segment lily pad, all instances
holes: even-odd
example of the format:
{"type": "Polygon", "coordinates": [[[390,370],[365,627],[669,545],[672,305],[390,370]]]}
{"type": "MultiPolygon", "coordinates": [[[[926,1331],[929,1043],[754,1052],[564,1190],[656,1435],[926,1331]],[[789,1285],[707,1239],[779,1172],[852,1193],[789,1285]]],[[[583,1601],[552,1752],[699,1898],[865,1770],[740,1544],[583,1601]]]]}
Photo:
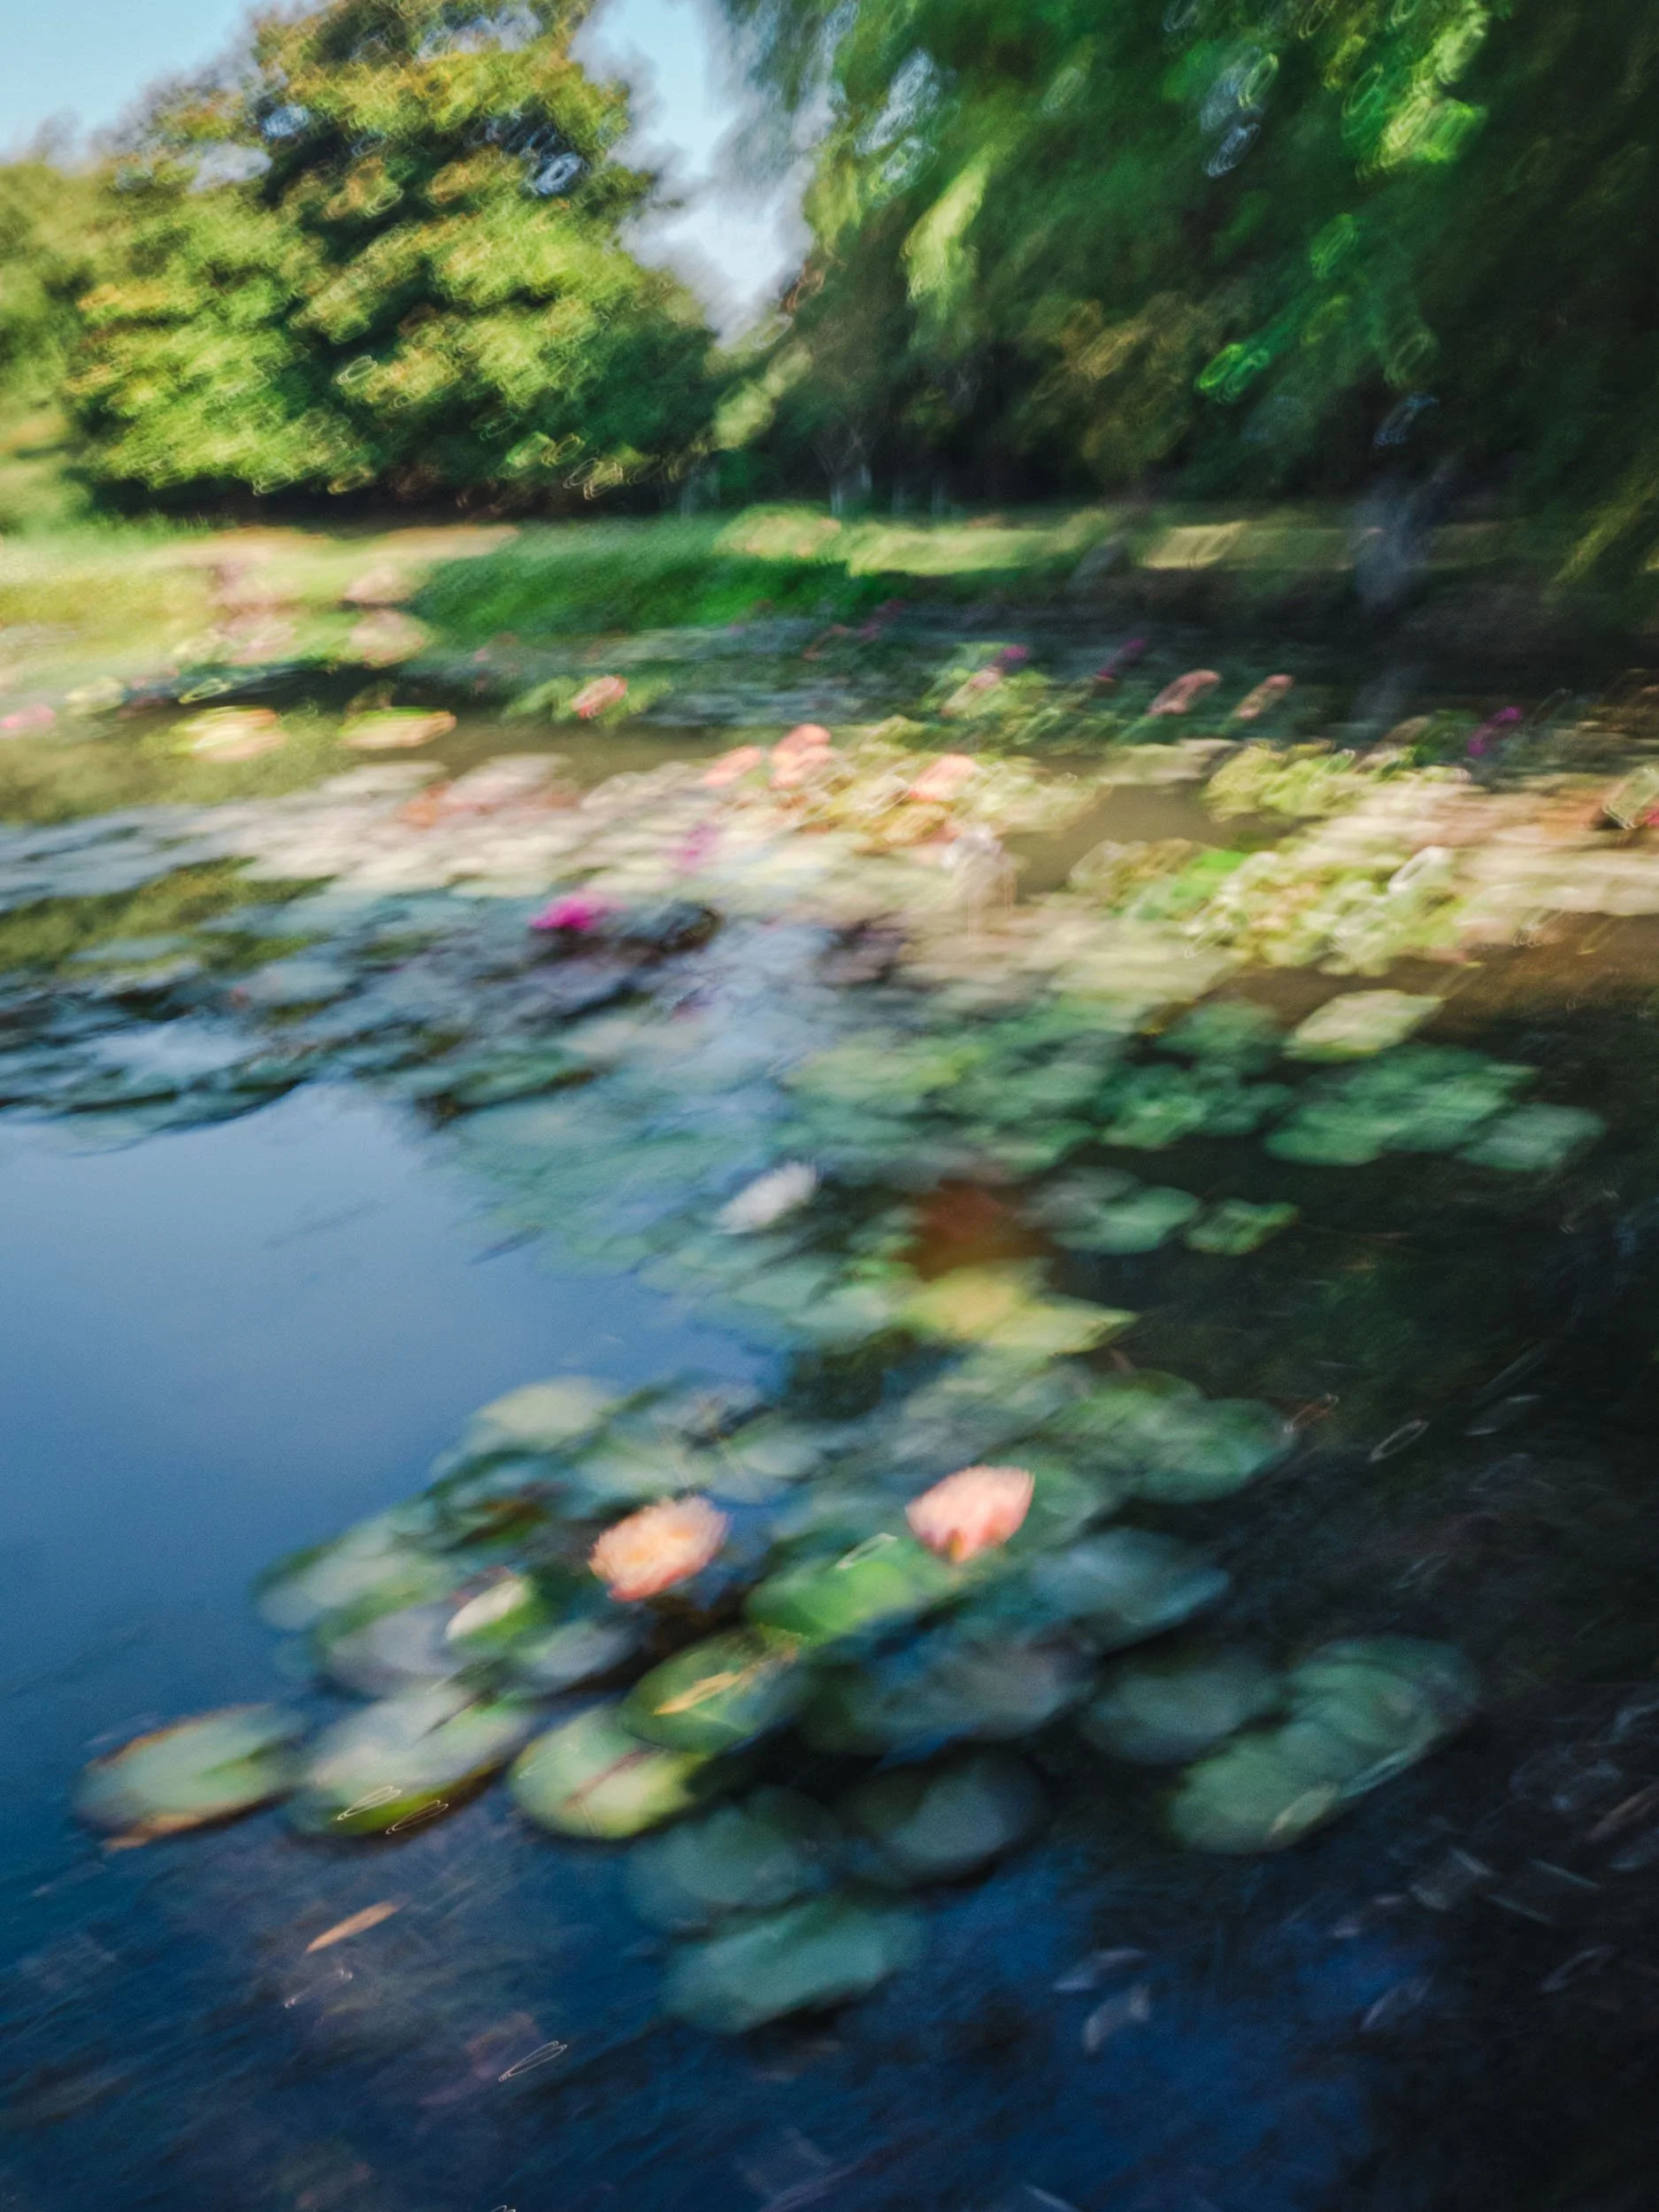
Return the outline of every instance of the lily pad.
{"type": "Polygon", "coordinates": [[[1438,1011],[1442,1002],[1439,997],[1386,989],[1348,994],[1332,999],[1304,1019],[1291,1034],[1283,1049],[1291,1056],[1311,1060],[1342,1060],[1369,1056],[1399,1043],[1438,1011]]]}
{"type": "Polygon", "coordinates": [[[1214,1001],[1192,1010],[1157,1038],[1161,1048],[1207,1064],[1217,1064],[1242,1071],[1253,1071],[1267,1065],[1280,1048],[1282,1032],[1270,1010],[1245,1000],[1214,1001]]]}
{"type": "Polygon", "coordinates": [[[618,1717],[635,1736],[673,1750],[710,1754],[737,1748],[787,1723],[798,1708],[807,1686],[794,1646],[782,1640],[738,1632],[695,1645],[649,1672],[625,1700],[618,1717]]]}
{"type": "Polygon", "coordinates": [[[1255,1203],[1240,1200],[1228,1200],[1213,1206],[1187,1229],[1182,1240],[1192,1249],[1233,1257],[1252,1252],[1299,1219],[1299,1209],[1289,1203],[1255,1203]]]}
{"type": "Polygon", "coordinates": [[[720,1808],[702,1819],[688,1821],[641,1845],[630,1855],[625,1878],[629,1901],[642,1919],[678,1935],[703,1930],[728,1913],[771,1910],[828,1886],[830,1858],[840,1835],[836,1824],[815,1801],[787,1790],[764,1787],[740,1805],[720,1808]]]}
{"type": "Polygon", "coordinates": [[[1025,1263],[1009,1262],[954,1270],[912,1292],[898,1307],[898,1318],[919,1334],[1034,1356],[1056,1356],[1089,1350],[1131,1325],[1134,1316],[1074,1299],[1041,1295],[1040,1270],[1025,1263]]]}
{"type": "Polygon", "coordinates": [[[1121,1529],[1083,1540],[1064,1552],[1035,1562],[1025,1578],[1033,1610],[1049,1621],[1071,1623],[1097,1651],[1109,1652],[1152,1638],[1225,1596],[1230,1578],[1187,1544],[1151,1532],[1121,1529]]]}
{"type": "Polygon", "coordinates": [[[1087,1686],[1089,1669],[1079,1653],[1067,1643],[949,1628],[940,1629],[867,1666],[832,1670],[821,1678],[802,1729],[815,1747],[838,1753],[924,1755],[959,1740],[1015,1740],[1041,1729],[1075,1702],[1087,1686]]]}
{"type": "Polygon", "coordinates": [[[472,1416],[464,1430],[455,1454],[441,1463],[436,1471],[442,1472],[497,1455],[562,1452],[579,1440],[595,1433],[620,1402],[615,1390],[588,1378],[571,1377],[526,1385],[488,1403],[472,1416]]]}
{"type": "Polygon", "coordinates": [[[139,1737],[85,1769],[77,1793],[76,1809],[88,1824],[138,1843],[221,1821],[280,1798],[293,1787],[298,1766],[294,1749],[303,1726],[297,1717],[270,1706],[254,1705],[207,1713],[139,1737]]]}
{"type": "Polygon", "coordinates": [[[316,1741],[288,1814],[296,1828],[319,1836],[392,1833],[436,1816],[470,1795],[511,1757],[535,1724],[535,1709],[513,1700],[475,1700],[459,1685],[437,1685],[386,1699],[333,1725],[316,1741]]]}
{"type": "Polygon", "coordinates": [[[964,1575],[907,1535],[881,1532],[839,1557],[804,1562],[763,1581],[749,1594],[745,1609],[754,1623],[814,1644],[828,1642],[911,1619],[948,1600],[964,1586],[964,1575]]]}
{"type": "Polygon", "coordinates": [[[1178,1764],[1196,1759],[1242,1727],[1271,1713],[1283,1697],[1283,1683],[1260,1658],[1242,1650],[1182,1655],[1166,1659],[1138,1658],[1119,1663],[1107,1673],[1102,1691],[1079,1715],[1079,1726],[1091,1742],[1111,1755],[1138,1763],[1178,1764]]]}
{"type": "Polygon", "coordinates": [[[1475,1164],[1509,1172],[1551,1172],[1596,1141],[1605,1133],[1606,1123],[1591,1110],[1543,1104],[1517,1107],[1487,1125],[1475,1141],[1464,1147],[1461,1156],[1475,1164]]]}
{"type": "Polygon", "coordinates": [[[624,1663],[639,1647],[642,1632],[639,1624],[628,1617],[587,1617],[566,1621],[516,1646],[509,1657],[512,1679],[532,1694],[557,1693],[603,1676],[624,1663]]]}
{"type": "Polygon", "coordinates": [[[272,1626],[288,1632],[305,1632],[331,1614],[341,1613],[370,1601],[380,1611],[439,1597],[455,1586],[455,1571],[402,1533],[391,1517],[376,1517],[330,1543],[294,1554],[268,1571],[255,1586],[259,1615],[272,1626]]]}
{"type": "Polygon", "coordinates": [[[1044,1795],[1028,1768],[1004,1753],[982,1753],[938,1769],[905,1770],[877,1775],[853,1792],[841,1808],[848,1823],[871,1836],[878,1848],[880,1873],[908,1882],[947,1881],[978,1869],[1025,1840],[1047,1815],[1044,1795]]]}
{"type": "Polygon", "coordinates": [[[1329,1645],[1293,1671],[1288,1680],[1289,1718],[1279,1727],[1247,1733],[1187,1770],[1171,1804],[1168,1819],[1177,1839],[1193,1847],[1234,1853],[1284,1848],[1329,1821],[1349,1803],[1422,1758],[1473,1716],[1479,1692],[1471,1669],[1454,1647],[1402,1638],[1383,1638],[1329,1645]]]}
{"type": "Polygon", "coordinates": [[[1070,1248],[1125,1256],[1154,1250],[1165,1242],[1202,1210],[1202,1202],[1187,1193],[1171,1187],[1142,1186],[1119,1199],[1097,1206],[1055,1232],[1056,1240],[1070,1248]]]}
{"type": "Polygon", "coordinates": [[[710,2032],[732,2036],[796,2011],[825,2008],[866,1994],[883,1980],[915,1962],[923,1948],[923,1928],[915,1916],[893,1904],[868,1901],[843,1892],[748,1919],[702,1943],[682,1948],[666,1977],[664,2002],[670,2014],[710,2032]]]}
{"type": "Polygon", "coordinates": [[[704,1756],[646,1744],[622,1724],[617,1705],[599,1705],[534,1740],[515,1761],[508,1782],[518,1809],[539,1825],[561,1833],[595,1838],[621,1838],[634,1835],[678,1817],[698,1801],[694,1783],[706,1763],[704,1756]]]}

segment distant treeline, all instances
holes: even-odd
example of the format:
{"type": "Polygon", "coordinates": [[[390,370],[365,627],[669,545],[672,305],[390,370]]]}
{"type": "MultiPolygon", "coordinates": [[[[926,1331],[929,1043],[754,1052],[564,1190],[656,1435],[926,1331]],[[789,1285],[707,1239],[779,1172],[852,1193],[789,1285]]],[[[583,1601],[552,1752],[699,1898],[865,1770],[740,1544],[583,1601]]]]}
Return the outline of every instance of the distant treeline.
{"type": "Polygon", "coordinates": [[[729,495],[1068,496],[1141,487],[1242,499],[1347,492],[1386,469],[1462,475],[1573,525],[1573,573],[1630,574],[1659,537],[1659,14],[1638,0],[725,0],[752,68],[757,128],[813,135],[810,254],[765,328],[736,351],[716,347],[690,295],[626,250],[624,225],[652,204],[657,180],[615,158],[627,103],[570,58],[581,0],[332,0],[311,13],[265,13],[234,65],[155,96],[120,151],[79,174],[27,161],[0,171],[0,382],[59,395],[86,477],[111,495],[166,500],[358,495],[542,508],[597,499],[693,497],[717,469],[729,495]]]}

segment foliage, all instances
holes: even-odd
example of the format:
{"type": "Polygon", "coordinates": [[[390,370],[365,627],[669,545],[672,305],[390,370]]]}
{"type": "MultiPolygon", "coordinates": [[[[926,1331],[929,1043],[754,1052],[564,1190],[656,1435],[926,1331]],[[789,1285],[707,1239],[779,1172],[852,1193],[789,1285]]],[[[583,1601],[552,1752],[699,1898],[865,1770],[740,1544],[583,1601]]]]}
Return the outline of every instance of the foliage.
{"type": "Polygon", "coordinates": [[[100,479],[157,492],[209,487],[338,492],[377,486],[410,497],[478,487],[521,498],[598,493],[677,466],[712,411],[706,333],[680,287],[637,264],[620,243],[620,225],[649,202],[654,180],[612,157],[628,117],[622,92],[590,81],[567,50],[581,9],[554,0],[489,14],[460,0],[337,0],[313,13],[259,15],[240,73],[160,95],[111,180],[100,280],[80,303],[85,330],[68,388],[100,479]]]}
{"type": "Polygon", "coordinates": [[[1100,10],[1085,0],[727,0],[768,96],[829,111],[808,204],[815,244],[788,303],[788,346],[810,363],[793,380],[780,430],[824,451],[827,424],[848,455],[879,455],[888,472],[971,461],[993,495],[1002,464],[1121,485],[1159,465],[1179,465],[1194,489],[1340,488],[1395,457],[1450,457],[1490,474],[1511,465],[1533,498],[1602,502],[1574,565],[1644,551],[1659,520],[1655,293],[1643,244],[1659,183],[1650,85],[1659,40],[1634,0],[1563,11],[1532,0],[1427,0],[1387,8],[1375,0],[1179,0],[1168,8],[1100,10]]]}

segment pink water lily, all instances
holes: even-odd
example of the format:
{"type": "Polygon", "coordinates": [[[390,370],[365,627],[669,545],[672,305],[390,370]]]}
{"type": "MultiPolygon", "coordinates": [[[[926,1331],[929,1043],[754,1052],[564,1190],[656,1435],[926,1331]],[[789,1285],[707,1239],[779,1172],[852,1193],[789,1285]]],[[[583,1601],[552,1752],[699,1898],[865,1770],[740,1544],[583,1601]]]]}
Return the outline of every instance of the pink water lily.
{"type": "Polygon", "coordinates": [[[1258,718],[1279,702],[1294,686],[1294,680],[1287,674],[1271,675],[1250,691],[1234,710],[1234,719],[1251,721],[1258,718]]]}
{"type": "Polygon", "coordinates": [[[52,726],[56,720],[55,710],[42,702],[17,710],[0,718],[0,731],[11,734],[19,734],[52,726]]]}
{"type": "Polygon", "coordinates": [[[911,787],[909,795],[916,801],[949,803],[977,773],[977,764],[972,757],[959,754],[946,754],[936,758],[921,774],[911,787]]]}
{"type": "Polygon", "coordinates": [[[1027,1470],[1011,1466],[972,1466],[949,1476],[911,1502],[905,1516],[914,1535],[931,1550],[956,1563],[964,1563],[983,1551],[1006,1543],[1025,1522],[1032,1501],[1034,1479],[1027,1470]]]}
{"type": "Polygon", "coordinates": [[[1520,709],[1510,706],[1494,714],[1474,732],[1468,741],[1467,751],[1470,756],[1479,757],[1489,751],[1496,741],[1511,732],[1525,718],[1520,709]]]}
{"type": "Polygon", "coordinates": [[[592,680],[577,693],[572,702],[572,709],[580,719],[592,719],[626,698],[628,687],[626,680],[615,676],[602,676],[592,680]]]}
{"type": "Polygon", "coordinates": [[[798,726],[772,749],[772,784],[778,788],[794,788],[803,783],[811,772],[833,756],[833,745],[830,732],[818,725],[804,724],[798,726]]]}
{"type": "Polygon", "coordinates": [[[1104,684],[1115,683],[1124,670],[1140,660],[1146,651],[1148,641],[1144,637],[1136,637],[1129,640],[1111,653],[1096,672],[1095,681],[1104,684]]]}
{"type": "Polygon", "coordinates": [[[579,892],[558,896],[531,919],[529,926],[534,930],[589,934],[618,910],[614,902],[592,894],[579,892]]]}
{"type": "Polygon", "coordinates": [[[605,1532],[593,1547],[588,1563],[617,1602],[635,1602],[657,1594],[695,1575],[716,1557],[727,1533],[728,1519],[703,1497],[694,1495],[646,1506],[605,1532]]]}
{"type": "Polygon", "coordinates": [[[1194,703],[1217,686],[1221,680],[1219,673],[1212,670],[1200,669],[1188,672],[1167,686],[1153,702],[1148,710],[1151,715],[1185,714],[1194,703]]]}
{"type": "Polygon", "coordinates": [[[701,780],[703,787],[716,789],[726,787],[759,765],[765,758],[764,749],[752,744],[736,748],[718,757],[705,772],[701,780]]]}

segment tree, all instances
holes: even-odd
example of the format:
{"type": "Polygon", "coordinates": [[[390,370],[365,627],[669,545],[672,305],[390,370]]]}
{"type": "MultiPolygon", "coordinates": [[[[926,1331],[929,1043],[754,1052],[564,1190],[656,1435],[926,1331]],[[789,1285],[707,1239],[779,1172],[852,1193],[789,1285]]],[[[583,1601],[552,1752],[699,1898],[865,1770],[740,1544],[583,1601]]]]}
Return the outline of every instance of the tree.
{"type": "Polygon", "coordinates": [[[411,497],[479,486],[517,497],[601,491],[678,467],[713,412],[708,334],[687,292],[626,252],[620,228],[650,200],[655,179],[618,162],[611,150],[628,123],[625,93],[591,81],[568,52],[581,0],[530,0],[504,9],[480,0],[336,0],[311,13],[261,13],[239,66],[155,100],[112,177],[103,280],[81,302],[84,332],[68,388],[100,477],[150,488],[220,486],[339,492],[376,485],[411,497]]]}

